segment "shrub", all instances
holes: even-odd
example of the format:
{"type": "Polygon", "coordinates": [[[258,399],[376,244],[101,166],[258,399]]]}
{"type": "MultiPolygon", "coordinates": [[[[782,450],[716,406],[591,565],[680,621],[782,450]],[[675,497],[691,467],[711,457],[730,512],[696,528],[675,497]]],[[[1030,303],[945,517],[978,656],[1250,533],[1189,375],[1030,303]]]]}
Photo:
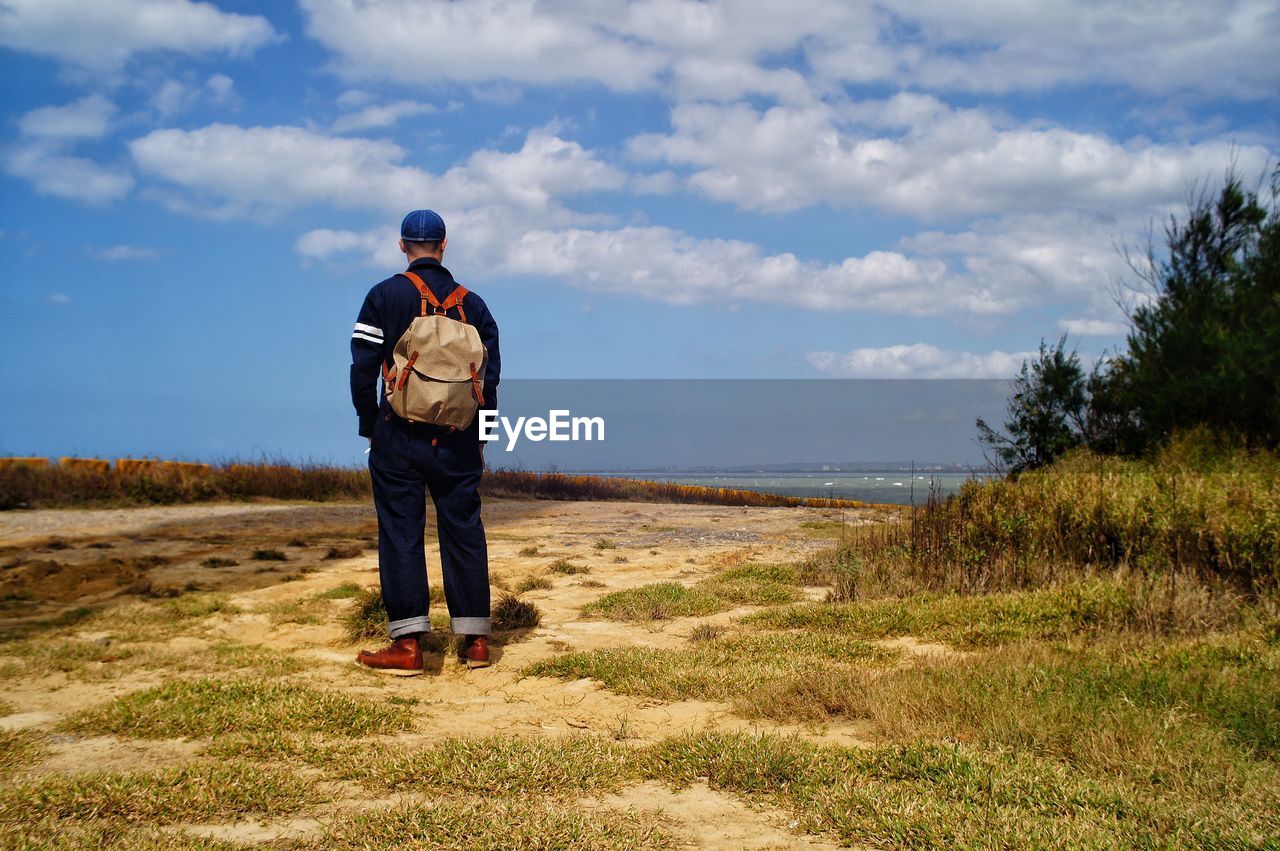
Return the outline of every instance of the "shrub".
{"type": "Polygon", "coordinates": [[[538,626],[541,621],[541,613],[535,604],[521,599],[513,595],[505,594],[494,603],[491,610],[492,620],[492,625],[495,630],[514,630],[531,629],[538,626]]]}
{"type": "Polygon", "coordinates": [[[352,608],[342,619],[348,638],[353,641],[365,639],[386,637],[387,631],[387,615],[380,588],[370,587],[356,593],[353,598],[354,604],[352,608]]]}

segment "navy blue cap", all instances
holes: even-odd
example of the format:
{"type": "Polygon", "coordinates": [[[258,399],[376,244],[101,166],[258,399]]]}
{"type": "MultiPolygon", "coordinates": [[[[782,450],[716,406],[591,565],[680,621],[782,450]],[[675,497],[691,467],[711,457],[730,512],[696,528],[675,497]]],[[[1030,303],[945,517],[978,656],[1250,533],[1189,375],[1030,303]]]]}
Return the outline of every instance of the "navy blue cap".
{"type": "Polygon", "coordinates": [[[436,242],[444,240],[446,234],[445,223],[441,216],[433,210],[423,209],[410,212],[403,219],[401,229],[401,239],[407,242],[436,242]]]}

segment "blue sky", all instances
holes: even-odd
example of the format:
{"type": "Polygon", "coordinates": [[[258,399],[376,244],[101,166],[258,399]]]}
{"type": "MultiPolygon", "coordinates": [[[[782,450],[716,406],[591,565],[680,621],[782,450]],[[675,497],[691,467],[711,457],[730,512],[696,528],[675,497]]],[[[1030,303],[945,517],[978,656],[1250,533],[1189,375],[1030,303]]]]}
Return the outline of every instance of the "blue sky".
{"type": "Polygon", "coordinates": [[[346,461],[359,456],[345,385],[350,326],[367,287],[402,267],[394,242],[402,213],[424,205],[441,211],[451,230],[446,265],[488,301],[502,329],[504,374],[513,378],[1008,377],[1042,339],[1066,334],[1088,359],[1122,342],[1125,324],[1113,296],[1127,272],[1116,244],[1138,245],[1200,183],[1217,181],[1232,160],[1247,179],[1262,176],[1279,148],[1280,10],[1274,2],[1088,3],[692,0],[508,1],[312,0],[267,3],[173,0],[7,0],[0,8],[0,67],[5,107],[0,136],[0,303],[8,320],[0,369],[0,453],[156,454],[208,458],[266,454],[346,461]]]}

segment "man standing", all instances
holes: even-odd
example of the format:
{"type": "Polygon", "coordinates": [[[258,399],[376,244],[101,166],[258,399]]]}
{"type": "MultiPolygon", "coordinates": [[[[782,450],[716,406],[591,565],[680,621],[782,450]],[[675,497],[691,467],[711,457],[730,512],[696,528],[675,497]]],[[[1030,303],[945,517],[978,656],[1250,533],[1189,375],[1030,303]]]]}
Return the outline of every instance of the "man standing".
{"type": "MultiPolygon", "coordinates": [[[[375,652],[360,650],[358,664],[407,677],[423,671],[420,637],[432,629],[428,615],[429,598],[424,550],[425,498],[428,491],[435,506],[445,596],[454,634],[461,636],[458,657],[471,668],[489,665],[490,603],[487,552],[478,487],[484,467],[477,415],[467,427],[456,429],[403,419],[393,411],[385,393],[378,394],[378,377],[394,388],[396,381],[388,376],[396,345],[416,318],[426,314],[429,300],[434,312],[473,325],[487,353],[482,392],[477,386],[476,399],[484,409],[495,409],[500,363],[497,325],[481,297],[462,288],[441,263],[447,244],[444,220],[432,210],[415,210],[403,219],[399,247],[409,260],[408,270],[374,285],[363,303],[352,337],[351,394],[359,420],[359,434],[370,439],[369,466],[379,530],[379,562],[382,597],[388,613],[390,645],[375,652]]],[[[417,373],[431,375],[431,363],[418,360],[417,373]]]]}

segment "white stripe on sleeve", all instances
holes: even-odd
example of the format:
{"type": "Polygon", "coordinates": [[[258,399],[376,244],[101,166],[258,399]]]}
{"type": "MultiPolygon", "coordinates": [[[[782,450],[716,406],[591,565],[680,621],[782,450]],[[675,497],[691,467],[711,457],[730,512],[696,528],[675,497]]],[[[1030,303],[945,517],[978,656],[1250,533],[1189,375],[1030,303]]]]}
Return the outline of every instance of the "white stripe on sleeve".
{"type": "Polygon", "coordinates": [[[370,342],[380,346],[384,343],[383,339],[369,336],[360,332],[355,332],[352,336],[353,339],[358,339],[370,342]]]}
{"type": "Polygon", "coordinates": [[[383,329],[357,322],[354,327],[354,330],[358,332],[364,332],[371,336],[381,339],[384,335],[383,329]]]}

